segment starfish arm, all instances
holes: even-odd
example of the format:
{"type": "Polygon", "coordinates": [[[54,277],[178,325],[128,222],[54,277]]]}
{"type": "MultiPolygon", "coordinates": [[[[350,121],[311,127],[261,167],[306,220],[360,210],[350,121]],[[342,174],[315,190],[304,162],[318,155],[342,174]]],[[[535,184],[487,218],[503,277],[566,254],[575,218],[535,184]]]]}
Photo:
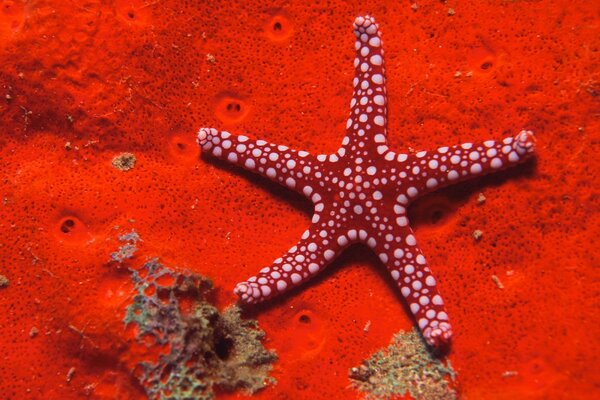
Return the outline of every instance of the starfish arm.
{"type": "Polygon", "coordinates": [[[237,165],[297,191],[302,192],[308,197],[310,193],[306,195],[307,187],[311,188],[313,184],[311,172],[317,162],[308,152],[291,150],[287,146],[271,144],[262,140],[253,140],[241,135],[237,136],[225,131],[219,131],[213,128],[201,128],[198,133],[197,141],[203,151],[211,152],[213,156],[224,160],[232,164],[237,165]]]}
{"type": "Polygon", "coordinates": [[[351,110],[347,125],[347,133],[343,143],[344,148],[350,151],[356,152],[358,148],[383,154],[388,152],[386,127],[387,111],[387,96],[385,84],[385,72],[380,28],[372,16],[356,17],[354,25],[354,33],[356,37],[355,49],[356,53],[355,64],[354,90],[351,102],[351,110]]]}
{"type": "Polygon", "coordinates": [[[350,239],[345,236],[338,237],[336,233],[337,227],[331,227],[326,221],[318,222],[320,217],[315,213],[312,225],[302,236],[301,240],[283,256],[274,261],[272,265],[261,269],[257,275],[237,284],[234,290],[242,302],[250,304],[258,303],[269,299],[287,291],[303,283],[325,268],[341,251],[351,243],[351,237],[356,238],[359,234],[356,230],[347,232],[350,239]]]}
{"type": "Polygon", "coordinates": [[[427,343],[433,346],[437,346],[444,342],[448,342],[452,336],[452,332],[443,300],[438,291],[436,281],[420,249],[417,245],[415,237],[410,227],[406,226],[394,227],[392,232],[383,232],[374,249],[390,273],[408,304],[411,311],[427,343]],[[389,239],[384,241],[385,235],[389,239]],[[380,244],[385,242],[388,246],[380,244]]]}
{"type": "Polygon", "coordinates": [[[405,173],[414,178],[414,182],[407,190],[408,197],[424,194],[454,183],[513,166],[526,160],[534,151],[535,138],[532,132],[524,130],[513,137],[507,137],[499,142],[491,140],[480,143],[467,143],[451,147],[443,147],[431,152],[421,152],[412,157],[412,161],[403,165],[405,173]]]}

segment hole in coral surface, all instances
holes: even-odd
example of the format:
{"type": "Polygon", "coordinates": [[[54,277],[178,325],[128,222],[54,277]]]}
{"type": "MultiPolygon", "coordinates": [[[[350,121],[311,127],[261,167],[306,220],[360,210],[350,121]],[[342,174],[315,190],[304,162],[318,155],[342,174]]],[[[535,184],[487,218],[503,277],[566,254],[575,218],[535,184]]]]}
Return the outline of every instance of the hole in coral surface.
{"type": "Polygon", "coordinates": [[[409,212],[411,223],[416,226],[423,224],[424,226],[428,226],[435,229],[441,228],[447,224],[452,215],[452,211],[456,209],[456,205],[446,197],[441,195],[438,195],[425,198],[415,203],[411,208],[409,212]]]}
{"type": "Polygon", "coordinates": [[[226,94],[218,96],[215,113],[218,119],[225,123],[237,123],[243,120],[246,116],[248,114],[249,108],[246,103],[235,95],[226,94]]]}
{"type": "Polygon", "coordinates": [[[57,220],[54,235],[56,238],[62,242],[75,243],[79,243],[83,241],[91,239],[92,237],[85,223],[84,223],[73,214],[69,213],[70,214],[64,215],[57,220]]]}
{"type": "Polygon", "coordinates": [[[238,103],[233,102],[228,104],[226,108],[228,112],[233,113],[239,113],[241,110],[241,105],[238,103]]]}
{"type": "Polygon", "coordinates": [[[311,322],[311,320],[310,316],[306,315],[307,314],[303,314],[299,316],[298,321],[301,323],[307,324],[311,322]]]}
{"type": "Polygon", "coordinates": [[[196,163],[200,150],[196,142],[197,134],[192,134],[187,132],[184,134],[176,134],[171,137],[169,141],[168,151],[172,158],[178,162],[186,164],[196,163]]]}
{"type": "Polygon", "coordinates": [[[147,0],[113,0],[112,3],[119,18],[127,23],[131,26],[148,24],[152,18],[152,8],[150,2],[147,0]]]}
{"type": "Polygon", "coordinates": [[[493,66],[492,62],[488,62],[490,61],[482,63],[480,67],[482,70],[486,70],[492,67],[493,66]]]}
{"type": "Polygon", "coordinates": [[[65,220],[64,220],[60,227],[61,232],[66,233],[70,233],[72,229],[73,229],[75,225],[75,221],[71,219],[67,219],[65,220]]]}
{"type": "Polygon", "coordinates": [[[215,352],[218,357],[223,360],[227,359],[229,356],[233,347],[233,342],[231,339],[221,336],[217,336],[215,343],[215,352]]]}
{"type": "Polygon", "coordinates": [[[486,38],[480,38],[481,42],[479,46],[472,48],[467,54],[467,59],[471,68],[477,72],[486,74],[492,71],[500,63],[497,52],[486,38]]]}
{"type": "Polygon", "coordinates": [[[264,27],[265,35],[271,40],[276,42],[285,40],[291,36],[292,32],[292,28],[291,24],[287,18],[283,15],[275,15],[269,20],[267,22],[264,27]]]}

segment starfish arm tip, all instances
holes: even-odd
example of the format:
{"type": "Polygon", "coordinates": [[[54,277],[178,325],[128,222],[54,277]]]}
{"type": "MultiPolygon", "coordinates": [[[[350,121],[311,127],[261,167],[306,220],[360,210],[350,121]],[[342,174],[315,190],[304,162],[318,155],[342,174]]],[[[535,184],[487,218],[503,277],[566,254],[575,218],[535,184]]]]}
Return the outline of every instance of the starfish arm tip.
{"type": "Polygon", "coordinates": [[[270,293],[270,288],[266,286],[262,287],[255,282],[245,281],[246,282],[241,282],[236,285],[233,291],[239,298],[242,303],[249,304],[253,304],[264,300],[269,297],[270,293]]]}
{"type": "Polygon", "coordinates": [[[515,149],[518,152],[522,154],[528,153],[532,153],[535,151],[535,147],[536,139],[533,131],[527,130],[523,130],[516,135],[514,139],[515,149]]]}
{"type": "Polygon", "coordinates": [[[433,347],[437,348],[441,347],[450,343],[453,334],[451,328],[451,324],[444,322],[439,324],[437,328],[427,328],[423,333],[425,339],[428,344],[433,347]]]}
{"type": "Polygon", "coordinates": [[[375,18],[369,15],[366,15],[362,16],[357,16],[355,19],[354,24],[354,28],[357,29],[361,27],[367,28],[372,25],[375,24],[375,18]]]}
{"type": "Polygon", "coordinates": [[[200,147],[204,147],[210,140],[212,135],[211,134],[211,130],[210,128],[206,128],[202,127],[204,128],[200,128],[197,134],[197,142],[200,147]]]}
{"type": "Polygon", "coordinates": [[[234,293],[239,296],[241,296],[244,294],[248,292],[249,287],[246,282],[241,282],[237,284],[234,289],[234,293]]]}

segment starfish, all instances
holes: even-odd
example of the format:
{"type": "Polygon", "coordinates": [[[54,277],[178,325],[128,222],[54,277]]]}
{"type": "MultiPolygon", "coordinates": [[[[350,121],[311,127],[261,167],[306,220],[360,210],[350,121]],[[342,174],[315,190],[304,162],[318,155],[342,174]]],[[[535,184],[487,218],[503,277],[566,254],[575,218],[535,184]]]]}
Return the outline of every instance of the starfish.
{"type": "Polygon", "coordinates": [[[360,242],[371,248],[385,265],[406,301],[427,343],[435,347],[450,341],[452,328],[434,277],[409,225],[406,206],[419,197],[442,187],[509,167],[525,160],[534,150],[533,132],[523,130],[515,136],[498,141],[490,140],[479,143],[469,143],[411,154],[394,152],[387,146],[387,98],[381,32],[373,17],[361,15],[354,23],[356,57],[354,61],[355,74],[350,116],[346,125],[347,132],[337,153],[316,155],[244,136],[238,136],[211,128],[200,128],[197,140],[203,151],[272,180],[300,193],[314,204],[314,212],[309,229],[304,232],[299,242],[271,265],[260,270],[258,274],[236,285],[234,291],[243,303],[259,303],[296,287],[320,272],[348,246],[360,242]]]}

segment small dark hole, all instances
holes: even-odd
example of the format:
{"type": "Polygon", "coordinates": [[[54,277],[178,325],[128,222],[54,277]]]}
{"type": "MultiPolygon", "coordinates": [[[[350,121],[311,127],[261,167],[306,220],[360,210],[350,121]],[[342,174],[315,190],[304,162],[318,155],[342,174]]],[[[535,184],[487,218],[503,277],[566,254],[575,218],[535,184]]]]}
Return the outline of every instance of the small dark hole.
{"type": "Polygon", "coordinates": [[[226,107],[227,111],[232,112],[239,113],[241,110],[241,105],[238,103],[228,103],[226,107]]]}
{"type": "Polygon", "coordinates": [[[280,31],[282,30],[282,26],[280,22],[275,22],[273,26],[273,30],[276,31],[280,31]]]}
{"type": "Polygon", "coordinates": [[[218,337],[215,344],[215,352],[220,359],[224,360],[228,358],[230,354],[233,347],[233,342],[231,339],[222,337],[218,337]]]}
{"type": "Polygon", "coordinates": [[[74,227],[75,223],[73,220],[69,219],[66,219],[61,225],[60,230],[64,233],[69,233],[73,227],[74,227]]]}
{"type": "Polygon", "coordinates": [[[484,63],[479,67],[483,70],[486,70],[492,67],[493,64],[490,62],[486,62],[484,63]]]}
{"type": "Polygon", "coordinates": [[[176,145],[179,150],[185,150],[186,147],[184,143],[177,143],[176,145]]]}
{"type": "Polygon", "coordinates": [[[431,220],[432,224],[435,224],[440,221],[443,216],[443,214],[441,210],[436,210],[432,212],[431,216],[431,220]]]}
{"type": "Polygon", "coordinates": [[[299,317],[299,322],[306,324],[310,323],[311,321],[310,317],[307,315],[304,314],[299,317]]]}
{"type": "Polygon", "coordinates": [[[133,11],[129,11],[127,14],[130,19],[134,19],[135,17],[135,15],[133,11]]]}

